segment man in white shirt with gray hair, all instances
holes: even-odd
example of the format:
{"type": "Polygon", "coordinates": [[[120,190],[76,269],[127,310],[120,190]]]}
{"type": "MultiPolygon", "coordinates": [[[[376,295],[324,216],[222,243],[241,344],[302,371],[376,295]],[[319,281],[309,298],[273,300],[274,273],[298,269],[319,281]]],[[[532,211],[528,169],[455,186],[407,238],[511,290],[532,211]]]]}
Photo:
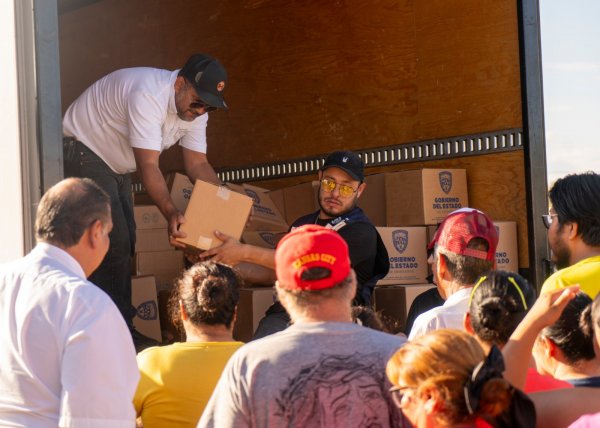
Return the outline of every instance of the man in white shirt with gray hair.
{"type": "Polygon", "coordinates": [[[0,427],[135,427],[135,413],[132,401],[139,377],[133,343],[126,324],[115,305],[105,292],[86,280],[102,261],[109,247],[109,236],[112,226],[109,196],[91,180],[71,178],[56,184],[43,196],[38,207],[35,228],[37,245],[27,256],[0,267],[0,427]]]}

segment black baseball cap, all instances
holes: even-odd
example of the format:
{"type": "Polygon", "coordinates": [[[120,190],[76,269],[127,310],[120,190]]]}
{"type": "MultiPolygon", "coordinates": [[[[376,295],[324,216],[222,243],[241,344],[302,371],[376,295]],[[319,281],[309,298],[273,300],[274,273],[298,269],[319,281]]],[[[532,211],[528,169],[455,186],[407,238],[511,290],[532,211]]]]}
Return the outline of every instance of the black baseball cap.
{"type": "Polygon", "coordinates": [[[329,154],[320,170],[323,171],[330,167],[336,167],[341,169],[348,173],[352,178],[361,182],[364,181],[364,163],[360,157],[356,153],[349,151],[336,151],[329,154]]]}
{"type": "Polygon", "coordinates": [[[223,93],[227,80],[227,73],[225,69],[218,60],[208,55],[199,53],[192,55],[178,73],[179,76],[182,76],[193,85],[198,95],[203,102],[213,107],[228,109],[223,97],[223,93]]]}

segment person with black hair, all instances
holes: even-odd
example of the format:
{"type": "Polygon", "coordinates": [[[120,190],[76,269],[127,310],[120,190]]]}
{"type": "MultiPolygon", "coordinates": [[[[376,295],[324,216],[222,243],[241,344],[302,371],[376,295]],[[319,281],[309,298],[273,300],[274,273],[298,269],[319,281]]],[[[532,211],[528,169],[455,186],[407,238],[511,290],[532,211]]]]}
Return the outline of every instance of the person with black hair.
{"type": "MultiPolygon", "coordinates": [[[[535,291],[523,277],[515,273],[502,271],[491,271],[485,275],[481,276],[472,290],[469,302],[469,309],[464,318],[464,327],[467,332],[474,335],[484,350],[488,353],[494,345],[502,349],[513,332],[535,302],[535,291]]],[[[569,383],[558,380],[552,377],[539,374],[534,367],[529,367],[523,391],[528,392],[572,387],[569,383]]]]}
{"type": "Polygon", "coordinates": [[[101,78],[85,90],[68,108],[63,119],[64,177],[87,177],[93,179],[111,198],[113,229],[110,235],[111,243],[107,256],[89,279],[106,292],[116,304],[129,327],[138,350],[158,343],[135,330],[132,322],[135,312],[131,302],[131,282],[130,259],[134,252],[136,239],[133,206],[131,173],[136,170],[149,196],[167,220],[171,246],[185,247],[175,239],[186,236],[178,227],[186,220],[174,203],[159,167],[159,157],[163,151],[176,144],[181,145],[185,172],[193,183],[196,179],[217,183],[221,183],[207,158],[206,130],[209,111],[227,108],[222,95],[227,81],[226,70],[216,58],[203,54],[193,54],[180,69],[174,71],[147,67],[128,68],[117,70],[101,78]]]}
{"type": "Polygon", "coordinates": [[[533,348],[533,354],[538,372],[550,375],[558,379],[564,380],[575,386],[581,386],[600,387],[600,358],[596,356],[594,349],[594,337],[591,312],[592,300],[584,293],[580,292],[569,302],[556,322],[542,330],[537,339],[533,348]]]}
{"type": "Polygon", "coordinates": [[[184,272],[173,289],[169,304],[169,309],[174,322],[184,327],[186,342],[173,344],[168,346],[148,348],[137,355],[141,378],[134,400],[137,415],[141,418],[145,428],[169,426],[188,427],[195,427],[225,365],[231,356],[242,344],[233,340],[232,333],[239,297],[240,280],[236,273],[228,266],[213,262],[200,262],[184,272]]]}
{"type": "MultiPolygon", "coordinates": [[[[291,225],[290,230],[309,224],[316,224],[337,231],[348,244],[352,266],[357,275],[358,287],[353,301],[353,305],[371,306],[374,287],[378,280],[386,276],[390,266],[387,250],[375,226],[357,204],[359,199],[367,187],[364,173],[365,163],[358,154],[350,151],[334,151],[327,156],[318,173],[319,184],[318,196],[319,210],[299,218],[291,225]]],[[[237,239],[215,231],[215,235],[224,244],[201,253],[199,257],[203,259],[209,258],[235,267],[247,283],[266,285],[271,285],[275,282],[274,261],[274,250],[241,243],[237,239]]],[[[254,339],[261,338],[285,329],[290,325],[290,316],[277,300],[268,308],[255,333],[254,339]]]]}
{"type": "Polygon", "coordinates": [[[564,288],[570,285],[579,284],[581,291],[585,292],[593,299],[600,290],[600,175],[593,172],[568,175],[556,181],[549,193],[551,206],[548,214],[542,216],[545,225],[548,229],[548,239],[552,254],[552,260],[559,270],[547,279],[542,286],[541,293],[558,288],[564,288]]]}

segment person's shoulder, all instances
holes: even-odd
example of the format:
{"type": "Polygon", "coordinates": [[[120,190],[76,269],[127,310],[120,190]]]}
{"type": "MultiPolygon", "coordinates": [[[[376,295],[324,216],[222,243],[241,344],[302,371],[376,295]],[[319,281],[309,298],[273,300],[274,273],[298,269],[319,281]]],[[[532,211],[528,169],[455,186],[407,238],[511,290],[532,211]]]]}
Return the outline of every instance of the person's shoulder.
{"type": "Polygon", "coordinates": [[[600,258],[598,258],[598,271],[593,273],[595,275],[589,275],[590,271],[588,268],[589,259],[585,259],[567,267],[559,270],[554,273],[544,281],[541,289],[540,294],[579,283],[585,280],[587,276],[596,278],[600,277],[600,258]]]}
{"type": "Polygon", "coordinates": [[[430,331],[435,329],[438,324],[440,319],[443,314],[444,310],[443,306],[439,306],[431,309],[419,315],[415,320],[412,327],[409,338],[411,339],[417,335],[422,335],[430,331]]]}

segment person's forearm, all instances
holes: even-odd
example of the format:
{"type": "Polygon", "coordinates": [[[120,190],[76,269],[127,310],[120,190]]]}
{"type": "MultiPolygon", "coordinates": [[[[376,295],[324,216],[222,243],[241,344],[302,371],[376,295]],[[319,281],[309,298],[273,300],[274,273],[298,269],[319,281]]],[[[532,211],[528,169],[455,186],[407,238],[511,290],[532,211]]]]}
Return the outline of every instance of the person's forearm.
{"type": "Polygon", "coordinates": [[[234,269],[248,285],[273,285],[276,279],[274,270],[266,267],[251,263],[242,262],[236,265],[234,269]]]}
{"type": "Polygon", "coordinates": [[[532,350],[540,328],[535,326],[531,321],[525,318],[523,323],[519,324],[504,347],[502,352],[505,362],[505,367],[504,378],[510,382],[514,386],[520,389],[524,388],[528,369],[532,354],[532,350]]]}
{"type": "Polygon", "coordinates": [[[216,173],[209,162],[203,162],[190,167],[186,171],[187,175],[193,183],[198,179],[204,181],[216,184],[222,184],[216,173]]]}
{"type": "Polygon", "coordinates": [[[244,244],[243,256],[242,260],[246,262],[252,263],[271,269],[275,270],[275,251],[271,249],[259,247],[251,245],[244,244]]]}
{"type": "Polygon", "coordinates": [[[170,196],[166,183],[158,166],[152,166],[148,165],[141,169],[140,173],[143,184],[149,196],[155,203],[165,218],[168,219],[177,210],[170,196]]]}

